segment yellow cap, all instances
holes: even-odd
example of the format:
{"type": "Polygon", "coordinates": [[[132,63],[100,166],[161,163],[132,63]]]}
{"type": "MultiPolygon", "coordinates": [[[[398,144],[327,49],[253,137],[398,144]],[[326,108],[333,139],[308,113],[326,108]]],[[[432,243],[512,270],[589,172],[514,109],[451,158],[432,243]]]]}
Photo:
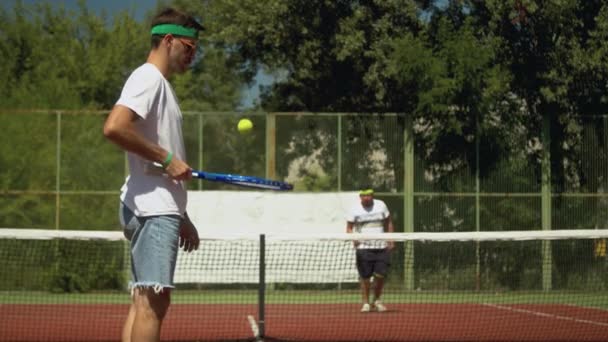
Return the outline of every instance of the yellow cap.
{"type": "Polygon", "coordinates": [[[362,195],[372,195],[374,194],[374,190],[370,188],[371,189],[364,189],[360,190],[359,194],[362,195]]]}

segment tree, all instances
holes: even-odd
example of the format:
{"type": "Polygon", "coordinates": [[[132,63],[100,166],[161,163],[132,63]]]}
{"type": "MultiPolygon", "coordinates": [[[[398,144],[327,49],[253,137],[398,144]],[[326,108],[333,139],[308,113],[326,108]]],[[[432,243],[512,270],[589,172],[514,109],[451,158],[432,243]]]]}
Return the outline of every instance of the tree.
{"type": "MultiPolygon", "coordinates": [[[[242,76],[247,80],[261,67],[277,76],[277,82],[263,93],[262,109],[274,111],[393,112],[414,115],[417,151],[431,182],[445,190],[473,190],[476,171],[482,176],[482,186],[488,191],[512,191],[516,189],[537,189],[540,185],[540,162],[542,155],[542,122],[545,117],[551,121],[552,190],[559,192],[568,189],[589,189],[588,177],[595,177],[583,161],[586,157],[578,149],[584,137],[581,115],[599,115],[606,111],[606,6],[600,1],[465,0],[435,1],[264,1],[227,1],[205,3],[210,42],[229,51],[229,58],[242,67],[242,76]],[[508,189],[496,178],[509,176],[512,188],[508,189]],[[476,161],[476,146],[480,146],[480,161],[476,161]]],[[[323,141],[332,137],[319,132],[331,132],[335,124],[327,121],[307,131],[299,128],[298,138],[279,140],[290,148],[286,164],[323,146],[323,151],[316,156],[325,170],[332,171],[335,146],[323,141]]],[[[394,131],[370,135],[363,140],[369,153],[358,148],[352,150],[365,156],[378,149],[387,155],[383,165],[395,174],[402,173],[402,151],[389,152],[386,146],[402,139],[403,121],[397,120],[394,131]]],[[[369,118],[360,124],[374,127],[369,118]]],[[[403,188],[398,182],[390,190],[403,188]]],[[[348,136],[344,139],[357,139],[361,136],[348,136]]]]}
{"type": "Polygon", "coordinates": [[[115,15],[113,25],[110,30],[106,19],[89,12],[82,1],[78,11],[68,10],[45,3],[26,6],[17,0],[12,16],[3,11],[1,14],[4,20],[0,24],[0,31],[8,38],[0,44],[3,57],[3,66],[0,71],[7,82],[3,84],[1,92],[5,95],[1,100],[3,108],[54,109],[76,109],[84,107],[102,108],[110,108],[117,99],[125,78],[131,70],[145,58],[146,42],[141,25],[124,13],[115,15]]]}
{"type": "MultiPolygon", "coordinates": [[[[80,2],[77,10],[69,10],[62,6],[45,1],[28,6],[17,0],[11,14],[3,6],[0,10],[0,32],[7,38],[0,43],[0,53],[3,58],[0,74],[7,81],[0,86],[1,103],[4,108],[67,109],[94,108],[110,109],[118,98],[124,82],[133,69],[145,62],[150,43],[148,22],[138,22],[127,12],[115,13],[110,17],[89,11],[84,1],[80,2]]],[[[183,110],[231,110],[238,107],[243,83],[236,72],[238,68],[227,63],[224,50],[203,46],[204,57],[197,58],[193,69],[185,75],[175,76],[176,93],[183,101],[183,110]]]]}
{"type": "Polygon", "coordinates": [[[413,111],[418,153],[424,157],[432,177],[438,180],[467,166],[475,166],[475,149],[476,139],[482,140],[485,148],[483,170],[485,174],[495,164],[500,153],[512,145],[508,143],[512,136],[504,133],[504,128],[516,123],[510,106],[505,106],[509,101],[509,72],[499,64],[495,53],[496,41],[490,37],[477,35],[474,25],[470,18],[452,21],[449,16],[436,16],[429,25],[426,33],[419,36],[409,34],[395,40],[391,64],[392,75],[397,81],[399,88],[412,94],[413,111]]]}
{"type": "Polygon", "coordinates": [[[582,120],[582,116],[595,116],[605,114],[608,110],[608,103],[605,95],[608,82],[608,66],[606,62],[607,8],[603,1],[583,1],[575,0],[553,1],[507,1],[470,1],[471,15],[477,18],[477,26],[487,34],[494,36],[501,40],[497,50],[501,57],[500,62],[510,70],[512,77],[510,88],[521,99],[529,115],[526,125],[531,128],[529,139],[539,135],[541,119],[546,116],[551,120],[551,133],[552,177],[556,191],[563,191],[575,182],[579,172],[573,147],[579,144],[582,120]]]}
{"type": "Polygon", "coordinates": [[[193,69],[184,76],[176,76],[178,94],[183,94],[183,108],[187,110],[214,111],[232,111],[241,107],[242,93],[246,84],[251,81],[252,75],[242,73],[244,67],[241,61],[230,57],[231,53],[229,48],[211,38],[216,27],[211,19],[213,15],[209,9],[222,5],[224,1],[213,2],[207,1],[198,1],[172,0],[171,5],[197,17],[206,29],[200,35],[201,48],[193,69]]]}
{"type": "MultiPolygon", "coordinates": [[[[407,32],[420,30],[415,4],[410,1],[299,1],[238,1],[229,0],[218,2],[203,2],[198,4],[205,23],[209,27],[208,40],[211,45],[225,50],[234,65],[241,65],[240,74],[245,81],[250,81],[261,67],[275,76],[275,83],[262,91],[261,109],[271,111],[358,112],[402,112],[407,110],[408,97],[395,87],[387,72],[390,49],[390,38],[407,32]]],[[[335,130],[336,120],[319,120],[312,131],[305,120],[281,123],[277,139],[285,146],[294,146],[295,150],[278,151],[287,159],[282,162],[284,168],[300,157],[318,149],[320,154],[316,158],[325,172],[317,173],[302,168],[299,173],[321,178],[325,174],[336,174],[335,156],[336,142],[332,135],[335,130]]]]}
{"type": "Polygon", "coordinates": [[[229,0],[208,3],[206,15],[210,29],[209,39],[214,45],[223,46],[230,50],[232,58],[241,63],[244,76],[253,77],[260,66],[282,77],[265,94],[262,104],[263,109],[275,111],[354,111],[361,112],[402,110],[403,95],[391,86],[385,72],[390,47],[387,43],[391,37],[420,29],[414,2],[397,0],[385,1],[303,1],[299,0],[283,1],[276,0],[261,2],[250,0],[242,1],[229,0]]]}

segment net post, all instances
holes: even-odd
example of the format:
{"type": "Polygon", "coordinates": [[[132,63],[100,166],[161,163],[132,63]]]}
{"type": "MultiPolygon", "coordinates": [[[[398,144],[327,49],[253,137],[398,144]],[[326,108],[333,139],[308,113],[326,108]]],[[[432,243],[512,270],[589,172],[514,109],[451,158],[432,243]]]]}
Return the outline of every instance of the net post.
{"type": "Polygon", "coordinates": [[[259,341],[263,339],[265,335],[265,234],[260,234],[259,247],[259,275],[258,298],[258,328],[259,330],[257,338],[259,341]]]}

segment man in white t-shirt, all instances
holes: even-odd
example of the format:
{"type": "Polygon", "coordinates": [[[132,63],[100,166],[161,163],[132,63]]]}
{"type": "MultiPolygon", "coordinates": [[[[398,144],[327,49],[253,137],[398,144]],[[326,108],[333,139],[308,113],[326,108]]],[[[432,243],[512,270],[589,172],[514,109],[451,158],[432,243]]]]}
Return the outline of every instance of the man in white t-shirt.
{"type": "Polygon", "coordinates": [[[145,64],[134,70],[124,85],[121,95],[105,122],[104,135],[128,153],[129,174],[121,190],[119,216],[125,235],[131,244],[132,281],[130,285],[132,294],[132,304],[123,329],[123,341],[159,341],[161,326],[169,305],[178,248],[190,251],[198,248],[199,240],[197,231],[186,213],[187,193],[185,182],[191,178],[192,168],[187,164],[182,131],[182,115],[173,89],[168,80],[172,75],[187,71],[195,57],[199,31],[204,28],[192,17],[168,7],[153,18],[150,32],[152,46],[145,64]],[[154,163],[161,164],[166,176],[147,172],[154,163]]]}
{"type": "MultiPolygon", "coordinates": [[[[395,244],[391,241],[380,241],[366,240],[364,241],[355,241],[357,269],[360,277],[360,284],[362,295],[363,305],[360,312],[368,312],[375,310],[382,312],[387,310],[380,300],[385,280],[390,264],[390,252],[395,244]],[[370,306],[370,290],[373,286],[374,300],[370,306]]],[[[367,188],[360,191],[360,203],[353,207],[347,215],[347,233],[374,233],[394,232],[394,227],[391,220],[390,213],[385,203],[380,200],[374,199],[374,192],[372,188],[367,188]]]]}

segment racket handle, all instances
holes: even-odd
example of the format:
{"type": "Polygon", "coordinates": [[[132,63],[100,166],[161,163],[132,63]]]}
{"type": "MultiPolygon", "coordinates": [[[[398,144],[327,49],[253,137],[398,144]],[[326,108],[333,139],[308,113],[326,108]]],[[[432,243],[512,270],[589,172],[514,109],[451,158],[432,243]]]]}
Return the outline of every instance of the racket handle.
{"type": "Polygon", "coordinates": [[[151,163],[145,163],[144,166],[144,172],[145,174],[154,175],[166,175],[166,173],[164,169],[161,164],[154,162],[155,163],[149,162],[151,163]]]}
{"type": "MultiPolygon", "coordinates": [[[[161,176],[168,176],[167,172],[165,170],[161,164],[155,162],[153,163],[146,163],[144,166],[144,172],[145,174],[161,176]]],[[[192,177],[195,178],[200,178],[200,173],[196,171],[192,171],[192,177]]]]}

